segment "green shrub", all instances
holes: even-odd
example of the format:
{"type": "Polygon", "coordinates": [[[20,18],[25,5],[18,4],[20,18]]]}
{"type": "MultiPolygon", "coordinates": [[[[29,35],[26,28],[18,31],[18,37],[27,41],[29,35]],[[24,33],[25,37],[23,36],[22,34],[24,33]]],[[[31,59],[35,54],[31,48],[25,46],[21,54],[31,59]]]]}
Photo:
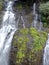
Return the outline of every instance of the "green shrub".
{"type": "Polygon", "coordinates": [[[16,63],[19,64],[22,62],[24,57],[25,57],[26,45],[29,40],[29,38],[24,36],[20,37],[17,37],[17,43],[18,51],[16,57],[17,60],[16,63]]]}
{"type": "Polygon", "coordinates": [[[49,1],[45,3],[41,3],[39,8],[42,14],[47,15],[49,15],[49,1]]]}
{"type": "Polygon", "coordinates": [[[22,29],[19,32],[18,35],[17,34],[14,36],[15,39],[13,43],[14,45],[15,46],[17,47],[17,51],[15,55],[16,55],[16,63],[17,65],[21,65],[24,62],[24,63],[28,61],[25,60],[25,58],[27,58],[27,60],[29,59],[32,62],[32,65],[33,65],[33,63],[36,63],[36,61],[39,61],[39,59],[38,59],[38,53],[40,53],[42,51],[44,46],[45,46],[45,43],[47,38],[47,33],[42,31],[42,32],[39,32],[35,28],[30,28],[29,30],[28,28],[22,29]],[[28,46],[28,45],[30,45],[28,46]],[[37,56],[36,56],[37,55],[37,56]],[[38,60],[37,59],[38,59],[38,60]]]}
{"type": "Polygon", "coordinates": [[[42,15],[42,22],[47,22],[47,18],[46,17],[42,15]]]}
{"type": "Polygon", "coordinates": [[[30,28],[30,33],[34,40],[33,46],[36,51],[42,50],[39,48],[42,48],[42,44],[46,42],[47,34],[46,32],[42,32],[42,34],[37,31],[33,28],[30,28]]]}
{"type": "Polygon", "coordinates": [[[47,23],[46,22],[42,24],[44,25],[42,26],[47,27],[47,23]]]}
{"type": "Polygon", "coordinates": [[[39,7],[40,11],[42,15],[42,20],[44,27],[48,27],[49,21],[49,1],[45,3],[41,3],[39,7]]]}
{"type": "Polygon", "coordinates": [[[26,35],[28,34],[28,29],[27,28],[26,29],[22,29],[21,28],[20,33],[26,35]]]}

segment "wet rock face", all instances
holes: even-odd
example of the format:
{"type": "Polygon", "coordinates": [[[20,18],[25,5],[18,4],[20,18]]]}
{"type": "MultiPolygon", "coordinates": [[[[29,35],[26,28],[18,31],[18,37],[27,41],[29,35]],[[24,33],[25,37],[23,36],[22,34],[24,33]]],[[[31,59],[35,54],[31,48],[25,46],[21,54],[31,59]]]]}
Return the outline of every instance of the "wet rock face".
{"type": "Polygon", "coordinates": [[[42,61],[43,49],[47,36],[47,33],[43,32],[39,33],[36,29],[32,28],[28,28],[30,29],[26,28],[24,29],[23,29],[16,31],[13,39],[12,44],[10,56],[10,65],[42,65],[42,61]],[[40,45],[39,46],[39,44],[40,44],[40,45]]]}
{"type": "Polygon", "coordinates": [[[32,6],[34,2],[35,3],[39,3],[41,1],[37,0],[14,0],[16,4],[18,2],[19,2],[24,5],[25,4],[30,5],[28,6],[32,6]]]}
{"type": "Polygon", "coordinates": [[[13,46],[12,45],[10,56],[10,65],[16,65],[16,57],[17,47],[13,46]]]}
{"type": "Polygon", "coordinates": [[[39,2],[41,0],[13,0],[16,1],[27,2],[39,2]]]}

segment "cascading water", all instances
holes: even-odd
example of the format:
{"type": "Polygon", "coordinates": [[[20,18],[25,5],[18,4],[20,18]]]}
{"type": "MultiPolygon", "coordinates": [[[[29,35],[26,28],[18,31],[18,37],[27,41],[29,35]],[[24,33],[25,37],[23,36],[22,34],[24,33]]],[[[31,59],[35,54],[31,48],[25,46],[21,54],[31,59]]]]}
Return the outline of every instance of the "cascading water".
{"type": "Polygon", "coordinates": [[[23,23],[23,28],[25,28],[25,23],[22,15],[21,18],[21,19],[23,23]]]}
{"type": "Polygon", "coordinates": [[[25,28],[25,22],[23,18],[24,17],[20,15],[17,21],[17,28],[20,28],[18,27],[20,22],[24,24],[20,24],[24,27],[22,28],[25,28]]]}
{"type": "Polygon", "coordinates": [[[33,6],[33,19],[32,26],[38,30],[39,31],[41,31],[42,27],[41,16],[40,14],[40,21],[38,21],[39,14],[37,13],[36,8],[37,10],[36,3],[34,3],[33,6]]]}
{"type": "Polygon", "coordinates": [[[38,15],[36,11],[36,3],[34,3],[33,8],[33,14],[34,18],[33,23],[33,27],[34,25],[35,29],[38,21],[38,15]]]}
{"type": "Polygon", "coordinates": [[[48,35],[48,39],[46,43],[46,45],[44,51],[43,63],[43,65],[49,65],[49,33],[48,35]]]}
{"type": "Polygon", "coordinates": [[[9,54],[11,46],[12,39],[14,34],[16,30],[15,23],[15,18],[12,8],[13,2],[12,1],[8,1],[7,6],[5,13],[5,15],[3,17],[2,28],[1,26],[0,33],[0,65],[9,65],[9,54]]]}
{"type": "Polygon", "coordinates": [[[38,25],[39,27],[38,26],[38,31],[41,31],[43,27],[43,24],[41,19],[41,15],[39,15],[39,20],[41,21],[37,23],[39,23],[38,25]]]}

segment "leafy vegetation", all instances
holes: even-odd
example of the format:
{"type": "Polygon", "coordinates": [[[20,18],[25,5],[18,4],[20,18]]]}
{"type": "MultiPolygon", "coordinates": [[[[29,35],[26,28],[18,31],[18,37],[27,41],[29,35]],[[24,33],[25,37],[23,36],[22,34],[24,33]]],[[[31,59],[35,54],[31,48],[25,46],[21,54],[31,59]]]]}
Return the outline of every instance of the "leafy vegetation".
{"type": "Polygon", "coordinates": [[[49,1],[45,3],[41,3],[39,8],[42,16],[42,20],[44,27],[45,27],[49,26],[49,1]]]}
{"type": "Polygon", "coordinates": [[[45,2],[47,3],[41,3],[39,9],[40,7],[41,14],[42,12],[45,16],[48,15],[49,15],[49,2],[45,2]]]}
{"type": "Polygon", "coordinates": [[[32,65],[34,64],[39,61],[39,63],[41,58],[40,57],[41,56],[40,52],[42,52],[43,48],[44,48],[47,37],[47,33],[42,31],[43,32],[38,32],[36,29],[32,28],[28,29],[28,28],[25,29],[21,29],[21,30],[16,32],[14,38],[13,42],[13,46],[16,46],[17,47],[17,51],[15,55],[16,55],[16,63],[17,65],[21,65],[23,62],[23,64],[30,63],[29,65],[32,63],[32,65]],[[38,53],[40,54],[39,57],[39,60],[38,57],[38,53]],[[37,56],[34,55],[36,55],[37,53],[37,56]],[[38,60],[37,62],[37,60],[38,58],[38,60]],[[33,59],[34,59],[34,60],[33,61],[33,59]],[[28,61],[29,61],[29,62],[28,63],[28,61]],[[36,58],[36,57],[37,57],[37,58],[36,58]]]}

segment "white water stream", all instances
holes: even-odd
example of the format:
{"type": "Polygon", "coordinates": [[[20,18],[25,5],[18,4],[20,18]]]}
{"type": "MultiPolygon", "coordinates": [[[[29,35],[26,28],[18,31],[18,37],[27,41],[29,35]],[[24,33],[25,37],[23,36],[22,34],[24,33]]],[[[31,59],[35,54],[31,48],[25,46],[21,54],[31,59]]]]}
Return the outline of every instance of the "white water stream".
{"type": "Polygon", "coordinates": [[[49,33],[48,36],[48,40],[46,41],[46,45],[44,51],[43,63],[43,65],[49,65],[49,33]]]}
{"type": "Polygon", "coordinates": [[[43,30],[42,29],[42,25],[43,26],[41,21],[41,17],[40,17],[40,21],[38,21],[38,16],[41,16],[38,14],[36,9],[37,7],[35,6],[37,6],[35,2],[33,5],[33,19],[32,26],[38,30],[39,31],[43,30]]]}
{"type": "Polygon", "coordinates": [[[12,39],[14,34],[16,30],[15,23],[15,18],[12,7],[13,3],[12,1],[8,1],[6,10],[4,15],[3,18],[2,26],[0,30],[0,65],[9,65],[9,56],[11,45],[12,39]]]}

